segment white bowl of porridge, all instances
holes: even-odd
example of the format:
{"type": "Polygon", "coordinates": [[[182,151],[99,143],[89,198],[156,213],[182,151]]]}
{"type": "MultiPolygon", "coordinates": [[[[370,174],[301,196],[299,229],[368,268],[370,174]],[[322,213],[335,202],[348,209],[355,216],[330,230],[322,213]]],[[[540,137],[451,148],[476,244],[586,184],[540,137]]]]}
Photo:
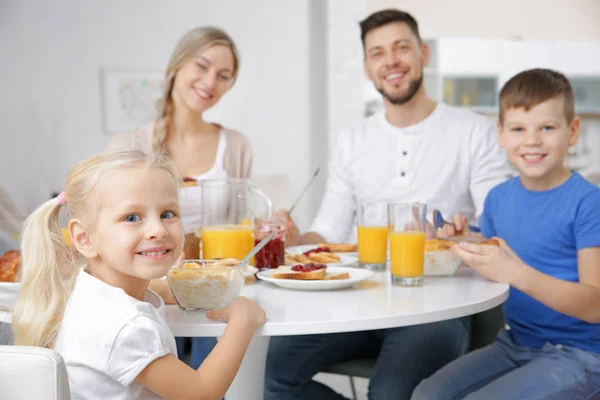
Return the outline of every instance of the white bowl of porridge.
{"type": "Polygon", "coordinates": [[[425,245],[424,264],[424,276],[449,276],[454,275],[461,265],[463,260],[449,250],[453,243],[441,240],[427,240],[425,245]]]}
{"type": "Polygon", "coordinates": [[[178,306],[183,310],[209,310],[221,308],[230,304],[235,298],[239,296],[245,281],[245,267],[240,265],[238,259],[226,259],[222,260],[185,260],[171,267],[167,274],[168,283],[178,306]]]}

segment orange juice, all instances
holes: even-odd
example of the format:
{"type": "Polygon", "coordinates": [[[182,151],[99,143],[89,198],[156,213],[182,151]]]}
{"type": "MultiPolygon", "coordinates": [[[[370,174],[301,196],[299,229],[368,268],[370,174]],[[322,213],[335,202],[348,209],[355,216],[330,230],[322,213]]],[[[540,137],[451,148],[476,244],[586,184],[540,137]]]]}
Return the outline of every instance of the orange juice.
{"type": "Polygon", "coordinates": [[[254,246],[253,230],[251,226],[237,225],[218,225],[216,226],[210,226],[202,229],[201,235],[202,245],[202,257],[207,260],[229,258],[236,258],[240,260],[244,258],[254,246]]]}
{"type": "Polygon", "coordinates": [[[240,225],[249,226],[253,226],[253,219],[251,218],[245,218],[240,221],[240,225]]]}
{"type": "Polygon", "coordinates": [[[425,236],[424,232],[414,231],[408,231],[404,232],[389,232],[391,274],[400,277],[419,277],[423,275],[424,263],[424,254],[425,236]]]}
{"type": "Polygon", "coordinates": [[[381,264],[386,262],[387,258],[387,242],[388,228],[384,226],[358,226],[358,256],[360,262],[368,264],[381,264]]]}
{"type": "Polygon", "coordinates": [[[69,233],[68,228],[61,228],[62,236],[65,243],[70,246],[71,244],[72,246],[72,241],[71,241],[69,233]]]}

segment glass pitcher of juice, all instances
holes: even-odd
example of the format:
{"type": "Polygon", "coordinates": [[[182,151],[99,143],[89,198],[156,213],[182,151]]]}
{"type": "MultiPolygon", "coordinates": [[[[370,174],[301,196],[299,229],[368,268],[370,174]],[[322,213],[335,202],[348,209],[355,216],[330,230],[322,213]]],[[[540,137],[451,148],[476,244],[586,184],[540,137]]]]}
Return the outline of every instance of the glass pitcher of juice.
{"type": "Polygon", "coordinates": [[[201,181],[197,184],[201,187],[202,218],[200,233],[201,239],[202,259],[209,260],[230,258],[243,259],[254,246],[253,220],[255,216],[272,216],[272,203],[269,197],[246,179],[218,179],[201,181]]]}

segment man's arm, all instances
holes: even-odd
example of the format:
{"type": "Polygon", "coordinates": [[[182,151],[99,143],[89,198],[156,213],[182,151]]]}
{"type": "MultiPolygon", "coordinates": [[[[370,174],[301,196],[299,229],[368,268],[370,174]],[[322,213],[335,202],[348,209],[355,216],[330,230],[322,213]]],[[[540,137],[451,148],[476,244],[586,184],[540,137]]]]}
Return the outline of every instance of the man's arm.
{"type": "Polygon", "coordinates": [[[286,245],[305,244],[313,244],[327,242],[342,242],[346,240],[352,227],[354,207],[354,191],[348,175],[347,165],[349,157],[351,131],[342,131],[339,136],[336,145],[331,155],[328,170],[325,192],[320,208],[311,226],[306,233],[300,235],[296,226],[286,213],[282,214],[287,217],[287,224],[286,245]]]}

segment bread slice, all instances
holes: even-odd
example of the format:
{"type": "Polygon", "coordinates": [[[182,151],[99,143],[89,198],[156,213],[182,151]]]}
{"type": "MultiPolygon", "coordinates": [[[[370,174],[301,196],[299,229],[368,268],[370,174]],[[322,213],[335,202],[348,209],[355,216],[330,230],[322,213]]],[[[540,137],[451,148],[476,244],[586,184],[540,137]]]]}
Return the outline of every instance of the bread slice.
{"type": "Polygon", "coordinates": [[[309,280],[321,280],[325,278],[326,274],[326,268],[324,268],[308,272],[293,271],[290,266],[280,266],[270,274],[272,278],[281,279],[309,280]]]}
{"type": "Polygon", "coordinates": [[[326,280],[339,280],[348,279],[350,278],[350,274],[347,272],[343,272],[341,273],[327,273],[323,279],[326,280]]]}
{"type": "Polygon", "coordinates": [[[342,253],[345,252],[353,252],[357,251],[357,247],[359,247],[355,244],[347,243],[319,243],[318,246],[321,247],[328,247],[331,251],[335,253],[338,252],[342,253]]]}
{"type": "Polygon", "coordinates": [[[496,239],[491,239],[484,241],[483,241],[476,244],[483,245],[500,246],[500,244],[498,240],[496,239]]]}

